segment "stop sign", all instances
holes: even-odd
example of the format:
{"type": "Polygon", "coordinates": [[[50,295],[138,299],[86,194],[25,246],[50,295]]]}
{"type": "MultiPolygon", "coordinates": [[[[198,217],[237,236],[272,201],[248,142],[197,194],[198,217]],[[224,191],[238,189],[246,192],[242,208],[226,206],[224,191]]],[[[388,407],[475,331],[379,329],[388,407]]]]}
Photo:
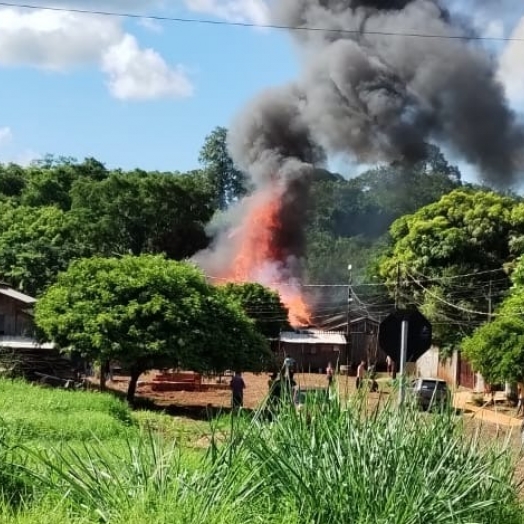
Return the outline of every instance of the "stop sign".
{"type": "Polygon", "coordinates": [[[415,362],[419,358],[430,348],[432,341],[432,327],[430,322],[417,310],[398,310],[389,315],[380,325],[379,330],[379,344],[382,350],[396,362],[400,363],[401,327],[404,320],[408,321],[408,332],[406,354],[406,362],[415,362]]]}

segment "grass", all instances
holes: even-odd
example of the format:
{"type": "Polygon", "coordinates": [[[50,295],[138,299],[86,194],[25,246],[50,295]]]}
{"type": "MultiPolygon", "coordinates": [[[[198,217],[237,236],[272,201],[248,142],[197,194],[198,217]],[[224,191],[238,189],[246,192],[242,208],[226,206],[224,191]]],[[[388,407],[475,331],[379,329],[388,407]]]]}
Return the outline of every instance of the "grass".
{"type": "Polygon", "coordinates": [[[65,524],[136,524],[140,523],[233,524],[248,522],[275,524],[351,524],[486,523],[523,524],[523,510],[518,500],[511,455],[503,446],[482,446],[475,435],[466,436],[459,419],[449,412],[427,415],[408,405],[400,411],[394,403],[370,411],[365,395],[352,399],[348,405],[335,402],[310,405],[303,413],[284,407],[273,422],[268,422],[262,411],[252,416],[223,417],[209,424],[172,418],[154,412],[131,412],[123,403],[107,395],[42,389],[19,382],[0,381],[0,493],[0,523],[27,524],[58,522],[65,524]],[[195,445],[206,435],[212,444],[206,449],[195,445]]]}

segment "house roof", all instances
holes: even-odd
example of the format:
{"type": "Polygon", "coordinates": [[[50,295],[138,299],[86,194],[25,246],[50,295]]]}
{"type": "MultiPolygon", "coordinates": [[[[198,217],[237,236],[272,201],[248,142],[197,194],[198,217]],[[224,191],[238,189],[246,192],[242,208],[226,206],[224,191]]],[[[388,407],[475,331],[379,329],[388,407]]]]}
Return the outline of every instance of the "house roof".
{"type": "Polygon", "coordinates": [[[55,347],[54,343],[47,343],[39,344],[35,339],[22,337],[12,337],[4,336],[0,338],[0,348],[17,349],[52,349],[55,347]]]}
{"type": "Polygon", "coordinates": [[[299,330],[301,331],[286,332],[282,332],[280,336],[280,341],[285,343],[298,344],[321,344],[344,345],[346,344],[346,337],[343,333],[339,332],[316,330],[299,330]]]}
{"type": "Polygon", "coordinates": [[[13,299],[26,304],[32,304],[36,303],[36,299],[28,295],[24,294],[9,287],[0,287],[0,294],[7,296],[13,299]]]}

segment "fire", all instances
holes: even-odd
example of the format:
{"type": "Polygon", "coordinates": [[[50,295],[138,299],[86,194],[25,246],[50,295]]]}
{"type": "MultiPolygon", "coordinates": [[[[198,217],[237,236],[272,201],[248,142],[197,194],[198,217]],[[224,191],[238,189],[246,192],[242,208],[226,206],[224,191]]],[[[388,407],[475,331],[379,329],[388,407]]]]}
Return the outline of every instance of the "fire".
{"type": "Polygon", "coordinates": [[[247,211],[242,224],[230,234],[233,250],[228,270],[220,276],[224,281],[240,283],[247,282],[258,282],[278,292],[284,305],[289,309],[289,323],[296,327],[309,325],[311,312],[301,293],[298,284],[282,276],[283,255],[275,245],[275,232],[280,228],[279,217],[282,199],[282,190],[274,188],[262,192],[258,192],[247,200],[247,211]]]}

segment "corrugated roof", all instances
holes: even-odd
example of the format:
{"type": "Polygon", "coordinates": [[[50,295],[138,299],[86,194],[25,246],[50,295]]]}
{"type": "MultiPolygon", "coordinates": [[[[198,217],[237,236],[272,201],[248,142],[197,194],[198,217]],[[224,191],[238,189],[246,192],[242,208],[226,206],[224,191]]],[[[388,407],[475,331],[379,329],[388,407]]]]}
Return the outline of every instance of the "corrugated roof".
{"type": "Polygon", "coordinates": [[[346,344],[346,337],[343,333],[318,330],[300,330],[302,331],[290,332],[282,332],[280,336],[280,341],[282,342],[296,344],[321,344],[344,345],[346,344]]]}
{"type": "Polygon", "coordinates": [[[0,338],[0,348],[17,349],[52,349],[55,347],[54,343],[47,343],[39,344],[35,339],[22,337],[9,337],[5,336],[0,338]]]}
{"type": "Polygon", "coordinates": [[[30,296],[17,291],[11,288],[6,288],[0,287],[0,294],[4,295],[24,303],[28,304],[32,304],[36,303],[36,299],[30,296]]]}

